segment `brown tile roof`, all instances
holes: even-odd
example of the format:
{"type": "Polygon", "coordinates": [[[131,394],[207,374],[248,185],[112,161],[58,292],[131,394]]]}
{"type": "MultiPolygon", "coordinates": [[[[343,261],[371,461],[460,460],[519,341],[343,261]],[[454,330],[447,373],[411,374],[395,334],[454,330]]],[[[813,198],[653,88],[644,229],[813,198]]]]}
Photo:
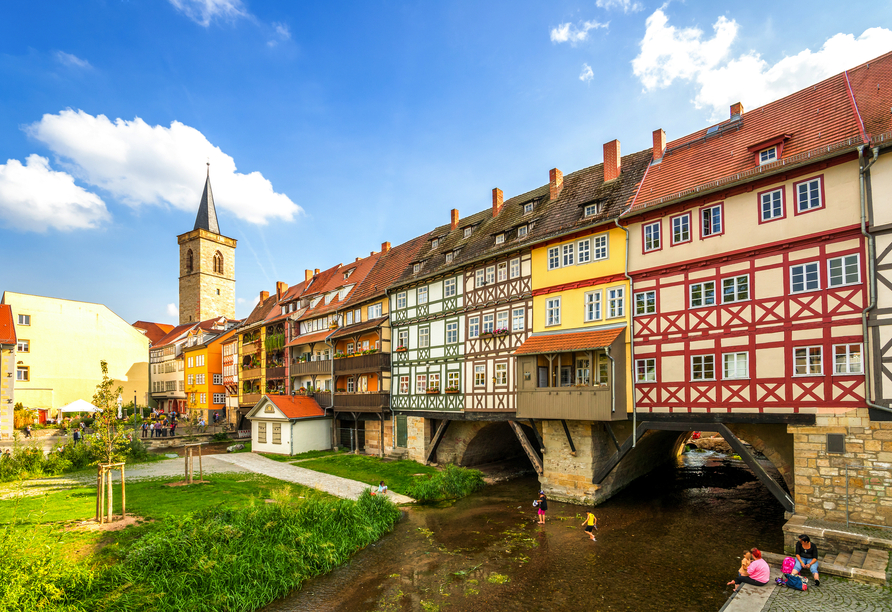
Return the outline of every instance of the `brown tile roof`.
{"type": "Polygon", "coordinates": [[[305,344],[324,341],[332,332],[332,330],[325,330],[316,332],[299,336],[286,344],[287,347],[299,346],[305,344]]]}
{"type": "Polygon", "coordinates": [[[888,53],[852,69],[847,72],[858,110],[868,136],[873,137],[892,132],[892,53],[888,53]]]}
{"type": "Polygon", "coordinates": [[[337,295],[327,305],[323,298],[315,308],[310,308],[300,316],[299,320],[313,319],[336,311],[353,302],[352,295],[373,269],[380,257],[381,253],[375,253],[370,256],[354,262],[334,269],[336,273],[331,275],[324,287],[312,294],[325,293],[339,290],[348,285],[354,285],[342,301],[337,295]],[[343,275],[350,270],[354,270],[346,280],[343,275]]]}
{"type": "Polygon", "coordinates": [[[153,344],[152,348],[154,349],[168,345],[178,340],[186,334],[191,329],[195,327],[196,323],[188,323],[174,327],[170,332],[158,340],[158,342],[153,344]]]}
{"type": "Polygon", "coordinates": [[[388,320],[388,316],[386,314],[385,316],[369,320],[361,323],[339,328],[331,335],[332,339],[349,336],[369,330],[375,329],[388,320]]]}
{"type": "Polygon", "coordinates": [[[278,301],[278,299],[275,292],[264,300],[262,300],[257,304],[244,322],[244,326],[248,327],[262,322],[266,319],[273,313],[278,301]]]}
{"type": "Polygon", "coordinates": [[[410,264],[416,260],[421,249],[427,247],[430,234],[424,234],[392,248],[386,253],[382,253],[374,267],[368,274],[363,282],[353,290],[348,298],[348,304],[359,304],[383,295],[386,288],[407,269],[410,264]]]}
{"type": "Polygon", "coordinates": [[[577,351],[595,349],[610,346],[615,339],[624,331],[624,327],[607,329],[594,329],[590,331],[566,333],[559,332],[555,333],[530,336],[513,354],[517,355],[539,354],[577,351]]]}
{"type": "Polygon", "coordinates": [[[295,419],[319,417],[325,416],[325,412],[319,405],[313,397],[297,395],[292,396],[288,395],[264,395],[267,399],[277,407],[290,419],[295,419]]]}
{"type": "Polygon", "coordinates": [[[822,150],[833,155],[854,148],[860,139],[860,124],[850,97],[845,74],[839,74],[807,88],[745,113],[738,119],[731,119],[668,143],[666,151],[661,161],[650,166],[634,203],[633,211],[649,208],[708,191],[719,178],[731,182],[762,176],[776,169],[781,170],[793,163],[808,163],[814,161],[813,151],[822,150]],[[756,164],[753,146],[784,135],[790,136],[784,141],[781,160],[760,167],[756,164]],[[809,155],[803,161],[794,156],[809,155]]]}
{"type": "Polygon", "coordinates": [[[12,310],[11,306],[7,304],[0,304],[0,344],[16,344],[17,341],[12,310]]]}
{"type": "Polygon", "coordinates": [[[146,336],[150,341],[153,344],[172,331],[174,327],[173,325],[160,323],[141,321],[137,321],[131,326],[144,331],[146,336]]]}

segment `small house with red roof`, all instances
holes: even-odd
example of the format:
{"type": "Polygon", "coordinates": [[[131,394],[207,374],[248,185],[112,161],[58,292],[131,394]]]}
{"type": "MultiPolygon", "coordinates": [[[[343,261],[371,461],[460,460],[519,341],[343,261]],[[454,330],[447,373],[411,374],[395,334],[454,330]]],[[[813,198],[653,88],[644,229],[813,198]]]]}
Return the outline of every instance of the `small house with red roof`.
{"type": "Polygon", "coordinates": [[[17,340],[11,305],[0,304],[0,439],[12,439],[14,427],[14,374],[16,367],[16,350],[17,340]]]}
{"type": "Polygon", "coordinates": [[[247,417],[251,424],[252,451],[289,455],[293,455],[314,450],[326,450],[331,448],[331,436],[332,420],[314,398],[304,395],[295,395],[263,394],[255,406],[248,412],[247,417]]]}

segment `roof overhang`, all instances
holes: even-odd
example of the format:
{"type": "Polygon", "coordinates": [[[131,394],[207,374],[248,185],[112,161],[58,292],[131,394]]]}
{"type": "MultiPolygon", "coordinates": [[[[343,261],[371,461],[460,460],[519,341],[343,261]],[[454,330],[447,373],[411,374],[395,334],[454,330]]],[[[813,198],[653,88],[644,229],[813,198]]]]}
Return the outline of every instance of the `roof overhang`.
{"type": "Polygon", "coordinates": [[[519,347],[514,352],[515,356],[564,353],[603,349],[611,346],[623,333],[626,328],[625,322],[621,325],[582,330],[577,329],[565,330],[548,333],[537,333],[532,335],[519,347]]]}

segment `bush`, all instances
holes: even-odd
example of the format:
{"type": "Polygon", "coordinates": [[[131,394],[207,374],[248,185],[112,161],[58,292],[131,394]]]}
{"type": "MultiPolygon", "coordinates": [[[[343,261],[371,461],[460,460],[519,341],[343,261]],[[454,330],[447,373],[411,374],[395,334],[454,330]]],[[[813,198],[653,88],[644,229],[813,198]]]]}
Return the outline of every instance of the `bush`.
{"type": "Polygon", "coordinates": [[[481,472],[449,464],[440,472],[430,477],[416,477],[409,486],[407,494],[421,504],[430,503],[452,499],[457,499],[468,495],[478,490],[484,486],[483,476],[481,472]]]}
{"type": "Polygon", "coordinates": [[[229,441],[229,437],[226,433],[220,432],[213,434],[212,439],[215,441],[220,442],[224,442],[229,441]]]}

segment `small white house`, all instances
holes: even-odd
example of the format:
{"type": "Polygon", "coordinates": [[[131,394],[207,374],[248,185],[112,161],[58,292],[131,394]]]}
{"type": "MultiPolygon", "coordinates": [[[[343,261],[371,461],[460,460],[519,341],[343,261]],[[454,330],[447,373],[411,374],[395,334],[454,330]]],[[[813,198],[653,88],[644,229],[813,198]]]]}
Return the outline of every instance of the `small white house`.
{"type": "Polygon", "coordinates": [[[324,411],[314,399],[306,396],[264,395],[245,417],[251,421],[252,451],[288,455],[293,455],[313,450],[326,450],[332,447],[331,436],[332,418],[325,415],[324,411]]]}

